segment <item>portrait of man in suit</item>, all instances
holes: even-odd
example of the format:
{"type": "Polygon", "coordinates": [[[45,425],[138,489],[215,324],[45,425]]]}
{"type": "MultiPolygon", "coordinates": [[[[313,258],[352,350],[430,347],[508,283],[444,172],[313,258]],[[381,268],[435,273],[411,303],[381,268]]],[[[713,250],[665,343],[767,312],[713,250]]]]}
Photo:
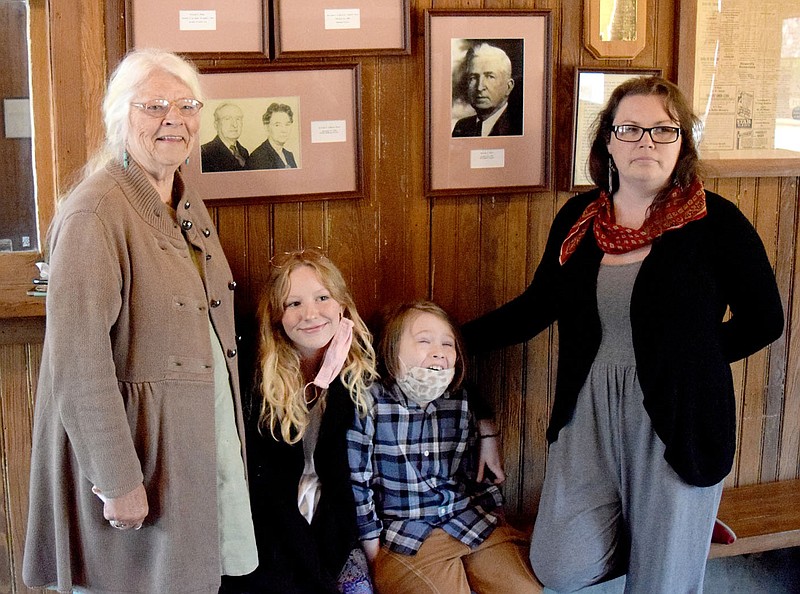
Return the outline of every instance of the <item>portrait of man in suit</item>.
{"type": "Polygon", "coordinates": [[[226,172],[243,170],[249,154],[248,150],[240,144],[239,139],[242,133],[244,116],[242,109],[236,104],[228,102],[221,102],[214,111],[214,127],[217,133],[213,140],[201,145],[201,168],[204,173],[213,172],[226,172]]]}
{"type": "Polygon", "coordinates": [[[277,169],[298,168],[293,153],[284,147],[289,138],[294,121],[294,112],[288,104],[273,102],[268,107],[262,117],[262,121],[268,138],[252,152],[246,163],[246,169],[277,169]]]}
{"type": "MultiPolygon", "coordinates": [[[[464,40],[469,46],[462,61],[456,65],[456,74],[453,93],[455,106],[458,102],[458,97],[472,109],[465,109],[469,114],[458,118],[453,128],[452,137],[518,136],[523,134],[523,126],[521,88],[515,93],[516,83],[512,61],[505,49],[484,41],[464,40]]],[[[505,40],[507,46],[511,42],[517,42],[521,44],[522,40],[505,40]]],[[[520,50],[519,55],[520,62],[522,54],[520,50]]]]}

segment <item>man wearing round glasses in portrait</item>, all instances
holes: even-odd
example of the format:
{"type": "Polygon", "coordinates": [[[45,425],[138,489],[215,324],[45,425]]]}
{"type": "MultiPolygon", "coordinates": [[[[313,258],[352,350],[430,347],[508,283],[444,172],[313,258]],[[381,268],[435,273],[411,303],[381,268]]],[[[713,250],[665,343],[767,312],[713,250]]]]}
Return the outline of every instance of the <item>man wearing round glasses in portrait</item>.
{"type": "Polygon", "coordinates": [[[229,102],[223,102],[218,105],[214,112],[214,127],[217,133],[214,139],[201,146],[201,164],[203,172],[225,172],[243,170],[250,152],[238,142],[243,128],[243,112],[237,105],[229,102]]]}

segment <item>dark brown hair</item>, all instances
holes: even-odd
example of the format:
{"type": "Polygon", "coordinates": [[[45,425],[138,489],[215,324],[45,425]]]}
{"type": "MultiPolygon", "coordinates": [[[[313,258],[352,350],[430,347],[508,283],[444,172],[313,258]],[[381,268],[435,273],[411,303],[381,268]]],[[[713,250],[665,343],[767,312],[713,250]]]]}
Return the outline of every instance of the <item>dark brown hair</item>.
{"type": "MultiPolygon", "coordinates": [[[[618,108],[624,97],[657,95],[663,99],[665,109],[672,119],[679,125],[681,132],[681,148],[671,181],[682,187],[688,187],[700,174],[699,155],[694,135],[701,129],[700,120],[696,117],[681,91],[672,83],[660,77],[636,77],[623,82],[613,92],[606,105],[599,114],[593,128],[594,134],[589,157],[589,170],[591,178],[597,186],[611,193],[617,188],[619,183],[618,174],[614,170],[612,183],[614,187],[609,187],[609,163],[611,158],[607,146],[611,139],[612,129],[618,108]]],[[[662,190],[653,202],[653,209],[667,196],[671,187],[662,190]]]]}

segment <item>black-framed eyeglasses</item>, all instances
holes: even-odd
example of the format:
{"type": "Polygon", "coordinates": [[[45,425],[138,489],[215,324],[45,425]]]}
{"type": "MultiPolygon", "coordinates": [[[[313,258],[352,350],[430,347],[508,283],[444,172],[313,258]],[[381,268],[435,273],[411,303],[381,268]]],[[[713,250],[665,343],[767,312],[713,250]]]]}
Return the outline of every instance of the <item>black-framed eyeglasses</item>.
{"type": "Polygon", "coordinates": [[[648,128],[644,128],[639,126],[623,124],[624,125],[613,125],[612,130],[616,138],[623,142],[637,142],[641,140],[646,132],[649,133],[650,137],[654,143],[661,144],[670,144],[676,142],[680,136],[682,130],[678,127],[668,126],[659,126],[648,128]]]}
{"type": "Polygon", "coordinates": [[[145,102],[132,102],[131,105],[141,110],[146,114],[152,117],[164,117],[169,112],[172,105],[176,106],[180,114],[185,117],[189,117],[198,114],[204,104],[198,100],[191,98],[181,98],[173,101],[162,99],[155,99],[145,102]]]}

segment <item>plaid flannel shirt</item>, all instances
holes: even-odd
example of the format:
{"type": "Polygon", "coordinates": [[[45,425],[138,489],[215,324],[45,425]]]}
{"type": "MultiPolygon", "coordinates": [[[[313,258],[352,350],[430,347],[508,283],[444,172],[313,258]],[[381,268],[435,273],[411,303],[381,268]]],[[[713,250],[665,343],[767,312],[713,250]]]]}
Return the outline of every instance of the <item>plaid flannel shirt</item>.
{"type": "Polygon", "coordinates": [[[468,405],[466,391],[460,390],[454,394],[446,393],[423,409],[406,397],[397,385],[389,389],[377,383],[372,386],[373,408],[365,418],[356,417],[353,428],[348,433],[348,451],[360,538],[364,541],[380,537],[392,551],[410,555],[416,553],[433,528],[440,528],[471,548],[477,547],[489,536],[498,522],[502,496],[497,486],[476,483],[477,452],[477,427],[468,405]]]}

